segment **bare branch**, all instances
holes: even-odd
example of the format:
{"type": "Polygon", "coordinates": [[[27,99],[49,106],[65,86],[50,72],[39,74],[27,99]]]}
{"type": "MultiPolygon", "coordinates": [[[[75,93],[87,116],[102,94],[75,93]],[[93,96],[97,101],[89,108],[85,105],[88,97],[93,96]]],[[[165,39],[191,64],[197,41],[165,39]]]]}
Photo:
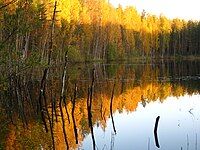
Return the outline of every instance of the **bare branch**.
{"type": "Polygon", "coordinates": [[[10,5],[11,4],[15,3],[17,0],[13,0],[9,2],[5,4],[4,3],[1,7],[0,5],[0,10],[10,5]]]}

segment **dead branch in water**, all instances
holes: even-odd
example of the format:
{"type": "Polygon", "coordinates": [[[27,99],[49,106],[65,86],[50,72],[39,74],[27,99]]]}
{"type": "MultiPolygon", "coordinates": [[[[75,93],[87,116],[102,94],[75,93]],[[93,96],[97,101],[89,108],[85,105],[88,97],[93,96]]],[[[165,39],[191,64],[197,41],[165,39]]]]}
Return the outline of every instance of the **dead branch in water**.
{"type": "Polygon", "coordinates": [[[158,137],[157,133],[158,125],[160,117],[159,115],[156,119],[154,130],[154,134],[155,142],[157,147],[160,148],[159,141],[158,142],[158,137]]]}
{"type": "Polygon", "coordinates": [[[74,113],[75,111],[75,107],[76,99],[77,91],[77,87],[75,83],[74,96],[72,100],[71,99],[72,103],[72,110],[71,114],[72,112],[72,117],[74,129],[75,138],[76,142],[77,145],[78,143],[78,134],[76,124],[74,113]]]}
{"type": "Polygon", "coordinates": [[[112,107],[114,96],[115,84],[115,82],[113,86],[112,93],[110,103],[110,113],[113,127],[114,132],[116,135],[116,130],[114,122],[113,115],[112,107]]]}
{"type": "Polygon", "coordinates": [[[88,89],[87,104],[88,118],[89,127],[91,132],[92,139],[93,145],[93,150],[97,149],[96,148],[95,140],[94,135],[92,120],[92,112],[91,114],[92,108],[92,100],[93,96],[94,84],[94,71],[95,71],[93,68],[92,77],[92,81],[91,85],[88,89]]]}

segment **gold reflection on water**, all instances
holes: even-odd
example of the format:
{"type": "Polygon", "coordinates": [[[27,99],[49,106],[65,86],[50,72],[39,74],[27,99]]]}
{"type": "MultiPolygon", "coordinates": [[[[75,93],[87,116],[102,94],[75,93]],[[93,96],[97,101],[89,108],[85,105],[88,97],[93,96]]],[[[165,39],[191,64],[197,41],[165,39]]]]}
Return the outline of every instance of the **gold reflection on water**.
{"type": "MultiPolygon", "coordinates": [[[[139,102],[145,102],[147,103],[153,100],[159,99],[163,101],[163,100],[172,95],[177,96],[184,95],[184,90],[181,86],[176,87],[176,90],[173,90],[172,85],[169,83],[164,84],[160,83],[151,83],[141,86],[137,86],[132,89],[130,89],[119,95],[114,97],[113,104],[112,109],[113,107],[113,113],[117,111],[131,111],[129,112],[135,111],[137,107],[139,102]]],[[[75,139],[71,112],[72,110],[72,105],[70,101],[67,105],[67,109],[69,114],[69,120],[65,109],[63,106],[64,117],[66,128],[67,138],[70,148],[74,149],[80,146],[81,142],[84,138],[84,134],[86,134],[90,132],[88,124],[86,99],[80,99],[76,101],[75,112],[75,118],[76,126],[78,130],[78,137],[79,145],[75,144],[75,139]]],[[[94,99],[92,106],[92,117],[93,123],[98,123],[101,128],[105,130],[106,126],[106,122],[110,116],[110,96],[102,94],[97,94],[94,99]]],[[[6,149],[22,149],[17,143],[23,141],[16,141],[17,134],[25,136],[29,130],[19,129],[16,130],[14,126],[10,126],[10,131],[7,137],[6,149]]],[[[56,141],[56,149],[66,149],[66,146],[63,134],[62,123],[61,119],[59,116],[58,122],[54,124],[54,134],[56,141]]],[[[48,139],[48,136],[46,137],[38,135],[36,137],[36,132],[31,132],[27,134],[34,134],[35,138],[42,139],[34,142],[45,142],[45,139],[48,139]]],[[[37,128],[37,126],[33,124],[31,130],[33,130],[33,128],[37,128]]],[[[38,128],[42,128],[39,125],[38,128]]],[[[33,141],[34,139],[29,138],[33,141]]]]}
{"type": "MultiPolygon", "coordinates": [[[[158,75],[157,70],[153,74],[147,69],[142,76],[140,84],[133,84],[133,80],[126,82],[128,88],[122,92],[122,83],[120,79],[116,81],[115,95],[113,100],[112,109],[113,113],[125,111],[132,112],[136,110],[138,103],[142,103],[145,108],[146,103],[147,104],[152,101],[160,100],[162,103],[168,96],[173,96],[178,97],[187,93],[187,88],[178,84],[173,84],[169,82],[156,80],[158,75]]],[[[22,124],[20,123],[15,127],[12,125],[9,126],[9,132],[6,139],[6,149],[32,149],[38,148],[39,145],[45,149],[49,149],[51,146],[51,140],[50,133],[44,133],[44,129],[42,125],[38,123],[29,123],[29,127],[24,129],[22,124]],[[25,139],[19,138],[24,137],[25,139]]],[[[76,144],[74,130],[74,126],[72,118],[72,104],[69,99],[66,107],[61,108],[63,109],[65,124],[65,128],[67,135],[67,139],[70,149],[75,149],[79,147],[82,143],[84,137],[90,133],[90,129],[88,124],[87,105],[87,98],[80,98],[76,100],[75,109],[74,113],[76,126],[78,133],[78,138],[79,144],[76,144]],[[68,112],[67,114],[66,109],[68,112]]],[[[98,124],[104,131],[107,126],[107,122],[110,117],[110,108],[111,90],[113,86],[113,82],[108,82],[99,89],[100,92],[94,94],[92,105],[92,120],[93,124],[98,124]]],[[[64,138],[62,122],[59,111],[58,113],[58,122],[54,122],[54,133],[56,149],[61,150],[66,148],[66,146],[64,138]]],[[[56,99],[60,100],[58,97],[56,99]]]]}

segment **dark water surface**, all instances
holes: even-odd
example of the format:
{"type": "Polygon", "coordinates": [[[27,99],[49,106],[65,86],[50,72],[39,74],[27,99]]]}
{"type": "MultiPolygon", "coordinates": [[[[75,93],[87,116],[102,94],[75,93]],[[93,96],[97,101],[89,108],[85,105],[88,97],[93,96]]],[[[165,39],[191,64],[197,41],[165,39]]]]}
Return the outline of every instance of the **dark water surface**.
{"type": "MultiPolygon", "coordinates": [[[[45,90],[42,101],[42,105],[38,102],[40,90],[40,85],[43,72],[43,68],[34,68],[21,74],[16,76],[11,80],[14,85],[15,77],[19,87],[13,85],[8,91],[1,91],[5,98],[0,103],[1,109],[5,116],[0,118],[3,122],[10,120],[4,138],[4,149],[53,149],[52,141],[57,149],[81,149],[88,150],[92,149],[103,150],[152,150],[156,149],[169,150],[200,150],[200,74],[200,61],[182,61],[178,62],[172,61],[158,61],[149,63],[112,63],[108,64],[100,63],[67,65],[65,82],[63,79],[64,66],[57,66],[49,69],[48,76],[45,85],[45,90]],[[21,93],[19,98],[15,99],[15,94],[10,95],[9,102],[7,93],[11,93],[12,90],[21,93]],[[154,132],[155,123],[158,116],[160,117],[157,130],[154,132]],[[48,133],[45,132],[45,123],[48,130],[48,133]],[[41,109],[45,119],[41,117],[41,109]],[[63,82],[66,87],[62,89],[63,82]],[[155,137],[157,134],[157,147],[155,137]]],[[[2,122],[0,125],[4,127],[2,122]]]]}

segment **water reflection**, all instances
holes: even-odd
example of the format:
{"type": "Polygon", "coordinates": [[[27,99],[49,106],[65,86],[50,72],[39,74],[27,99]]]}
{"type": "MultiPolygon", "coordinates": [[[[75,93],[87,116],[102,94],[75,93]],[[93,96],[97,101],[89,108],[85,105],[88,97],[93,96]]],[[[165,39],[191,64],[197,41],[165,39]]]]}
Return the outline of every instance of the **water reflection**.
{"type": "MultiPolygon", "coordinates": [[[[200,130],[199,126],[200,122],[199,117],[200,112],[199,107],[200,101],[200,95],[194,95],[190,96],[186,95],[178,99],[174,97],[169,97],[162,103],[159,101],[151,102],[144,108],[140,102],[135,112],[127,112],[125,109],[122,113],[116,112],[114,115],[116,126],[118,133],[114,137],[114,149],[124,149],[128,150],[137,149],[157,149],[154,141],[153,128],[154,130],[155,118],[160,114],[160,119],[159,123],[158,132],[159,141],[161,149],[168,149],[172,150],[183,149],[188,149],[195,150],[200,148],[199,137],[200,130]],[[194,116],[189,113],[189,111],[192,107],[194,116]]],[[[107,126],[105,130],[103,130],[96,125],[95,124],[94,131],[97,136],[96,140],[98,149],[102,149],[106,147],[105,149],[110,149],[111,145],[112,123],[111,118],[107,122],[107,126]]],[[[86,149],[91,149],[89,134],[85,139],[81,148],[86,149]]]]}
{"type": "Polygon", "coordinates": [[[77,69],[67,66],[68,69],[62,67],[50,68],[45,90],[45,105],[42,106],[45,120],[41,118],[38,100],[40,87],[40,80],[37,78],[42,76],[39,70],[33,70],[17,76],[12,76],[10,82],[10,88],[6,91],[2,91],[1,102],[1,109],[7,114],[6,118],[2,117],[2,121],[10,120],[5,143],[6,149],[30,149],[42,147],[46,149],[52,148],[52,141],[54,141],[55,149],[77,149],[75,148],[85,149],[155,149],[154,134],[154,128],[156,117],[160,116],[157,133],[160,147],[165,149],[197,149],[199,143],[197,143],[199,130],[198,125],[199,121],[198,114],[200,110],[196,107],[199,106],[199,96],[200,86],[199,81],[200,70],[199,66],[200,62],[178,62],[171,61],[167,62],[157,62],[149,64],[94,64],[75,66],[77,69]],[[44,127],[44,120],[47,127],[51,132],[45,133],[44,127]],[[63,80],[63,72],[65,72],[65,79],[63,80]],[[16,92],[21,96],[15,99],[18,95],[16,92]]]}

